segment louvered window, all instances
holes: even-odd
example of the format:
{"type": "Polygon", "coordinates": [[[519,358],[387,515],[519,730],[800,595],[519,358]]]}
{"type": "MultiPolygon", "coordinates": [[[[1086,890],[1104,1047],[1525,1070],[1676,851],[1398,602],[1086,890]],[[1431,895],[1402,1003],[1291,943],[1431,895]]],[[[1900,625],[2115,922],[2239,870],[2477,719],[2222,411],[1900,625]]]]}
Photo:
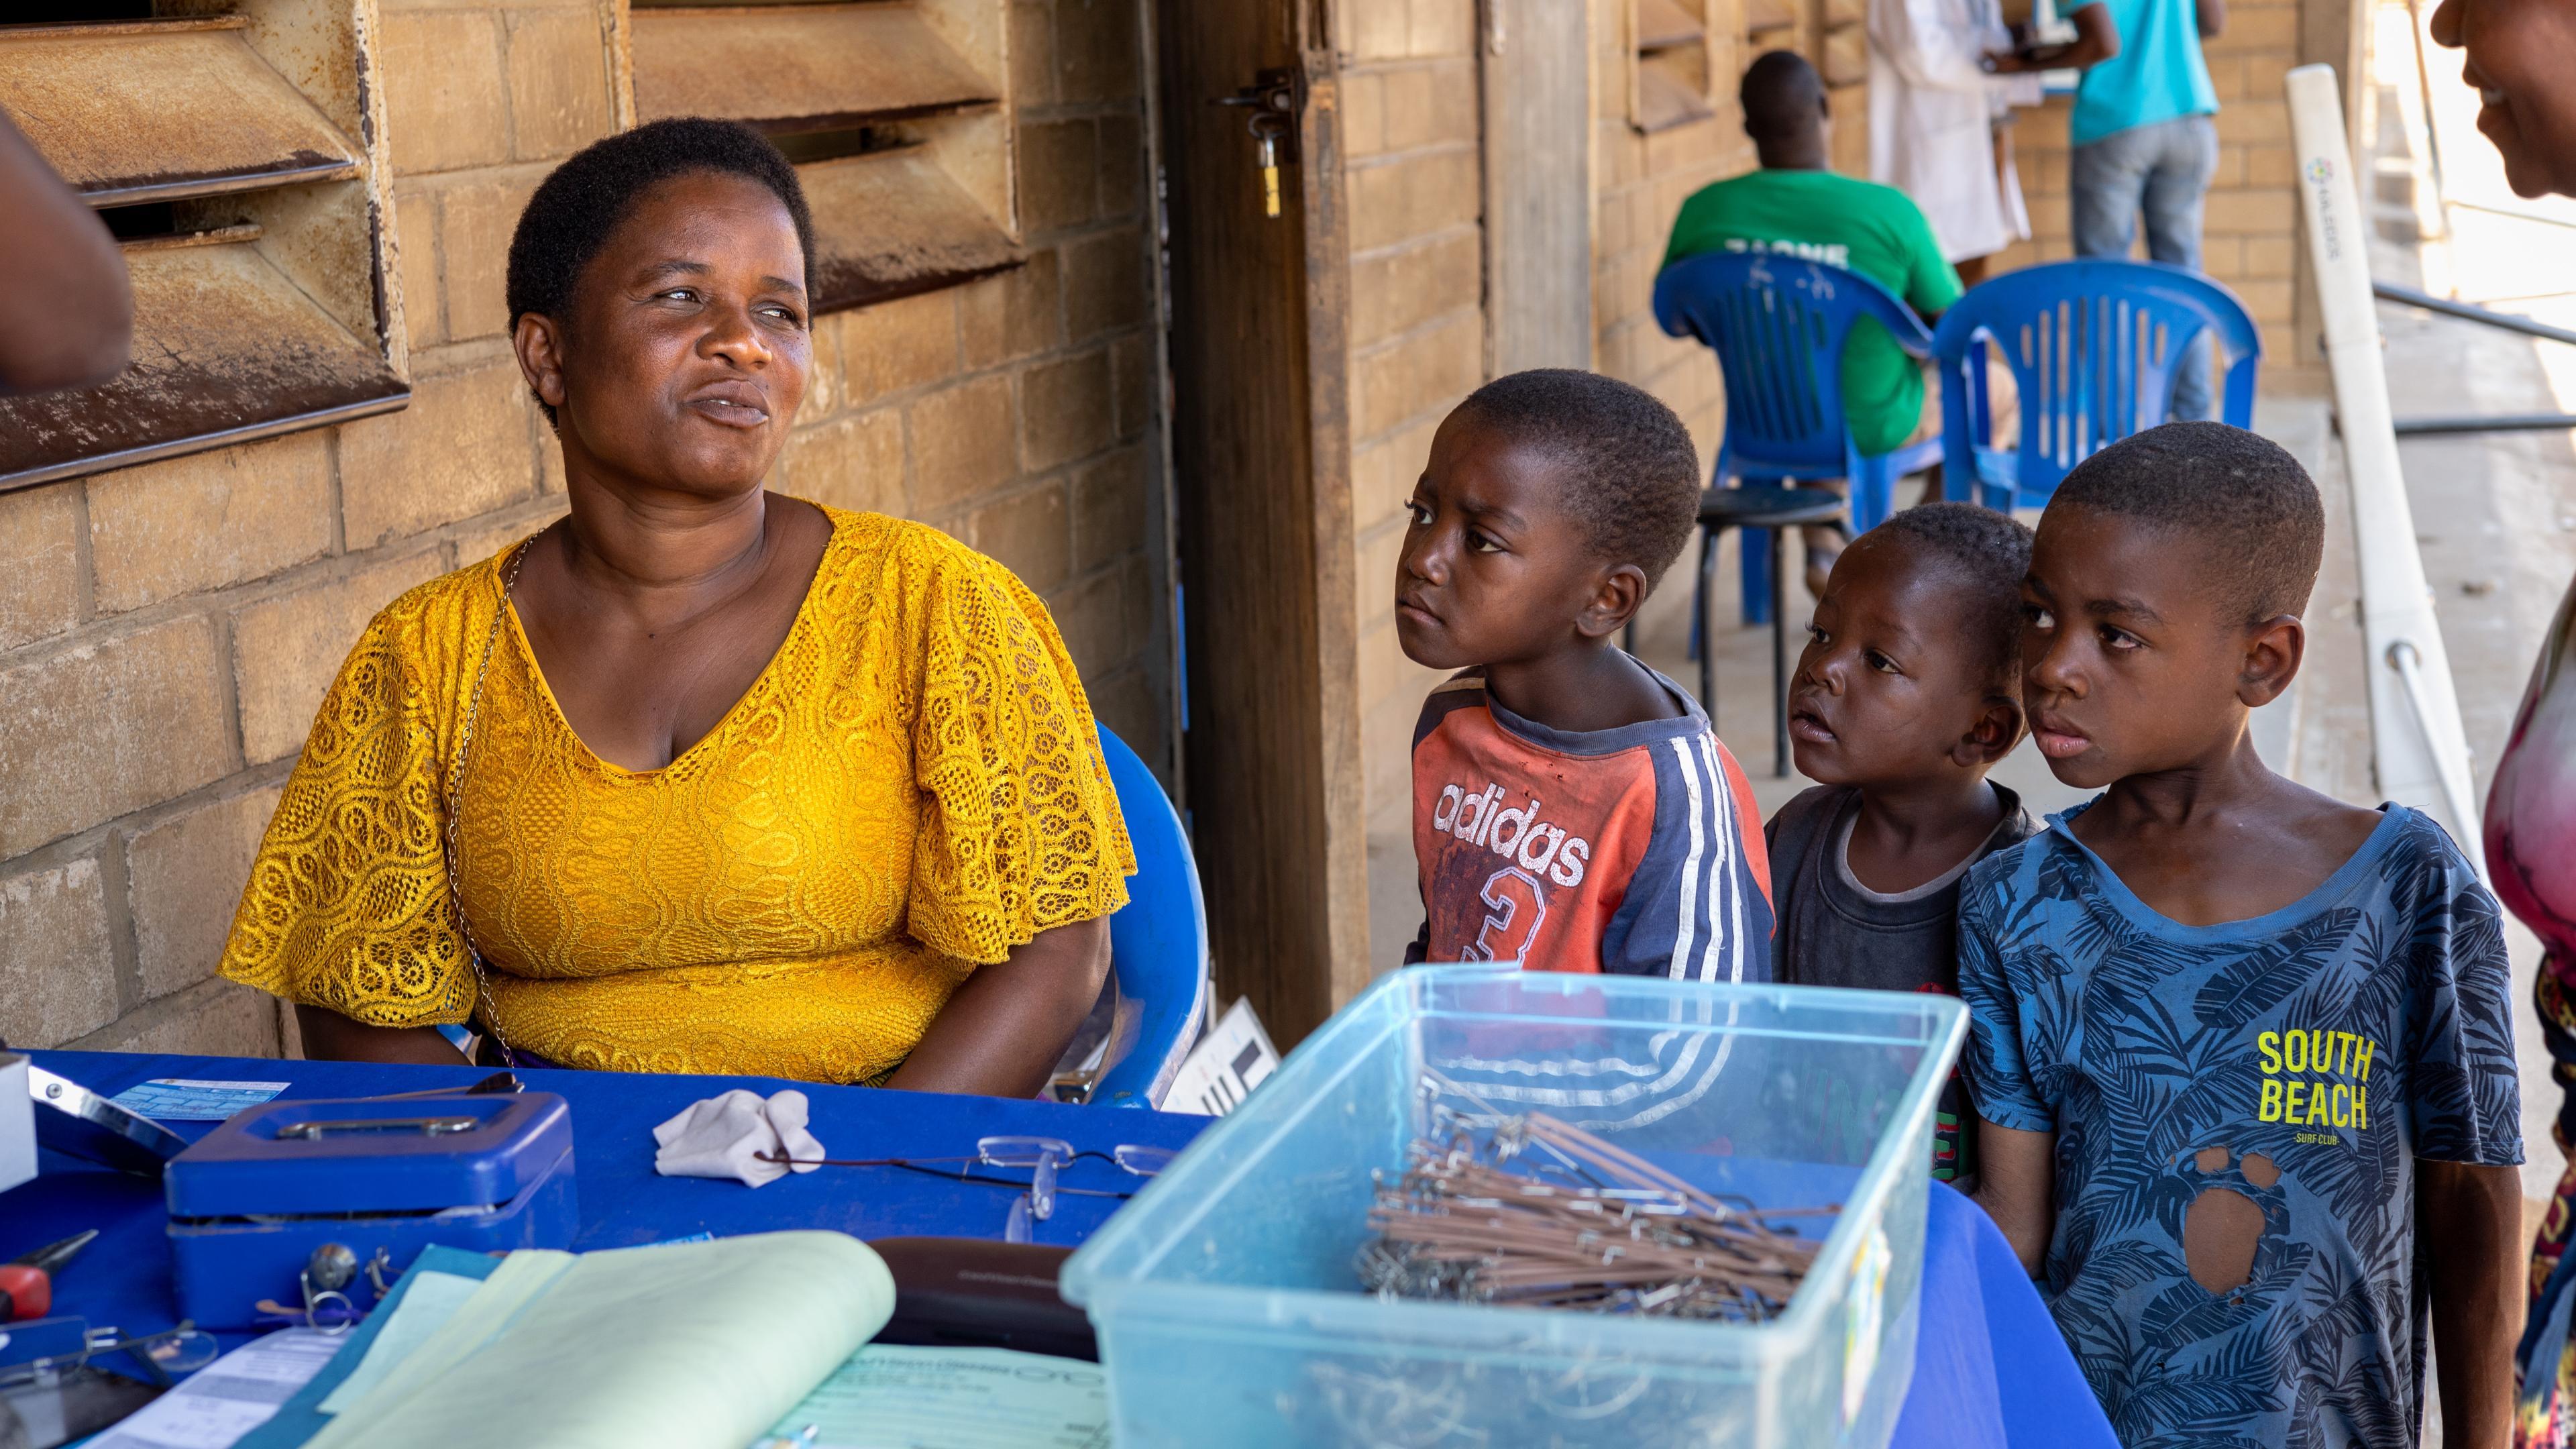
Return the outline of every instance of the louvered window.
{"type": "Polygon", "coordinates": [[[355,29],[356,7],[246,0],[227,14],[0,25],[0,105],[50,164],[99,211],[123,244],[136,302],[131,366],[108,384],[33,397],[0,398],[0,491],[391,410],[408,397],[377,194],[383,158],[361,138],[382,136],[381,105],[367,90],[367,37],[355,29]]]}
{"type": "Polygon", "coordinates": [[[799,166],[814,216],[818,257],[810,287],[817,312],[847,308],[960,283],[1019,265],[1026,255],[1015,240],[1002,44],[1006,15],[1000,0],[865,0],[861,3],[665,5],[638,0],[631,14],[634,91],[640,118],[699,115],[741,120],[766,132],[799,166]]]}
{"type": "Polygon", "coordinates": [[[1813,59],[1828,88],[1832,111],[1837,123],[1833,132],[1831,164],[1838,173],[1867,177],[1870,164],[1867,111],[1868,45],[1866,30],[1866,0],[1818,0],[1818,35],[1813,59]]]}
{"type": "Polygon", "coordinates": [[[1633,73],[1631,120],[1637,131],[1652,133],[1714,116],[1712,89],[1715,76],[1732,70],[1715,51],[1719,41],[1707,25],[1707,0],[1632,0],[1630,9],[1635,65],[1633,73]]]}
{"type": "Polygon", "coordinates": [[[1819,67],[1829,85],[1837,87],[1864,83],[1867,78],[1866,8],[1863,0],[1822,0],[1820,8],[1820,26],[1822,33],[1818,57],[1819,67]]]}
{"type": "Polygon", "coordinates": [[[1749,55],[1774,49],[1796,48],[1798,24],[1797,8],[1793,0],[1745,0],[1743,12],[1749,55]]]}

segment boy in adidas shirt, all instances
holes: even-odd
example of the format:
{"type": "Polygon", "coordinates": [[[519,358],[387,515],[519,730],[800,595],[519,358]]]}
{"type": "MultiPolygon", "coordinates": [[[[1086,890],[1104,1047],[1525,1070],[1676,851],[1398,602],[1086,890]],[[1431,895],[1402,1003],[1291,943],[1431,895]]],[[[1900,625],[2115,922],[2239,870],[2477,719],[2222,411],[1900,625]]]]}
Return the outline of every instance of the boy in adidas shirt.
{"type": "Polygon", "coordinates": [[[1696,451],[1680,419],[1648,393],[1597,374],[1551,368],[1501,377],[1469,397],[1440,426],[1410,505],[1412,517],[1395,577],[1397,634],[1408,658],[1458,672],[1427,699],[1413,744],[1415,846],[1426,919],[1408,961],[1519,961],[1526,969],[1661,975],[1699,981],[1768,981],[1773,920],[1762,828],[1747,781],[1696,701],[1613,643],[1694,530],[1700,486],[1696,451]]]}

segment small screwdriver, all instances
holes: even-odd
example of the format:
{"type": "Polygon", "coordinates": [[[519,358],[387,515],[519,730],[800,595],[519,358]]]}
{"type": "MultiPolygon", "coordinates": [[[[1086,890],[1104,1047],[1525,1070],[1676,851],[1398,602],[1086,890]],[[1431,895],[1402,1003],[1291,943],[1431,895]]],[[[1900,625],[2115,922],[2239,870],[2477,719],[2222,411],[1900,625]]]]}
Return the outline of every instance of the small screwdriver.
{"type": "Polygon", "coordinates": [[[43,1317],[51,1310],[52,1277],[74,1256],[98,1236],[98,1230],[90,1229],[47,1245],[0,1266],[0,1322],[43,1317]]]}

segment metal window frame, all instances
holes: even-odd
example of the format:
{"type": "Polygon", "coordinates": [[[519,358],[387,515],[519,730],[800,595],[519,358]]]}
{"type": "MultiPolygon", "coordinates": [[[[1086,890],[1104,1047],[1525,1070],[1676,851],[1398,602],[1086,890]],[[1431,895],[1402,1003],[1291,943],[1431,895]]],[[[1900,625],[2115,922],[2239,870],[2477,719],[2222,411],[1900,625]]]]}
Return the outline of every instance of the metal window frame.
{"type": "Polygon", "coordinates": [[[1719,55],[1716,31],[1710,22],[1707,0],[1628,0],[1626,11],[1630,73],[1629,118],[1631,128],[1641,134],[1652,134],[1714,117],[1719,55]],[[1689,71],[1696,66],[1697,82],[1694,86],[1689,71]]]}
{"type": "Polygon", "coordinates": [[[409,362],[385,191],[389,178],[382,96],[375,84],[376,0],[241,0],[224,13],[145,20],[0,26],[0,105],[93,208],[171,202],[181,231],[123,244],[137,296],[132,364],[98,387],[0,399],[0,493],[388,412],[407,403],[409,362]]]}
{"type": "Polygon", "coordinates": [[[821,3],[762,3],[629,6],[626,19],[635,113],[643,121],[679,114],[734,118],[781,137],[866,128],[882,148],[799,164],[814,211],[817,257],[809,288],[815,313],[849,309],[968,282],[1025,264],[1014,177],[1006,0],[825,0],[821,3]],[[763,74],[757,87],[740,77],[763,74]],[[766,72],[749,62],[768,57],[766,72]]]}
{"type": "Polygon", "coordinates": [[[0,489],[25,487],[241,443],[398,409],[408,399],[408,387],[370,343],[342,326],[258,252],[257,228],[235,228],[210,240],[127,247],[127,261],[136,299],[137,337],[133,360],[120,376],[96,387],[0,399],[0,489]]]}

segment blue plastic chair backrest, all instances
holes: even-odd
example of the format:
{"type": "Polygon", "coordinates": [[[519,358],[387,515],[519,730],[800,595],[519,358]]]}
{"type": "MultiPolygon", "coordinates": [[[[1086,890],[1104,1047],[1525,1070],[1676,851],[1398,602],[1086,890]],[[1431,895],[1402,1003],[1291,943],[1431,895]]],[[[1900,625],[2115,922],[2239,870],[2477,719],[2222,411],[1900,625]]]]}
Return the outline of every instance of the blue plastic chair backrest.
{"type": "Polygon", "coordinates": [[[1158,1107],[1204,1021],[1211,988],[1207,917],[1200,879],[1183,822],[1148,767],[1105,725],[1097,733],[1139,868],[1128,881],[1129,902],[1111,917],[1112,968],[1121,994],[1120,1029],[1108,1048],[1112,1065],[1096,1085],[1089,1100],[1096,1105],[1158,1107]]]}
{"type": "Polygon", "coordinates": [[[1682,260],[1663,269],[1656,281],[1652,305],[1658,322],[1670,335],[1695,337],[1716,351],[1724,379],[1726,406],[1724,452],[1732,467],[1768,465],[1807,476],[1840,476],[1850,461],[1848,430],[1840,392],[1842,350],[1854,323],[1867,316],[1886,328],[1911,355],[1926,355],[1931,337],[1912,309],[1874,280],[1839,267],[1766,253],[1715,252],[1682,260]]]}
{"type": "Polygon", "coordinates": [[[1989,335],[2016,379],[2021,424],[2015,489],[2025,498],[2045,498],[2075,465],[2105,445],[2168,420],[2173,382],[2186,344],[2205,329],[2214,333],[2227,363],[2220,419],[2236,427],[2250,427],[2261,341],[2254,322],[2232,292],[2208,278],[2173,265],[2120,259],[2087,259],[2043,264],[2000,274],[1970,290],[1940,317],[1930,348],[1943,380],[1945,467],[1961,477],[1976,477],[1968,399],[1983,396],[1983,369],[1971,370],[1972,350],[1989,335]]]}

